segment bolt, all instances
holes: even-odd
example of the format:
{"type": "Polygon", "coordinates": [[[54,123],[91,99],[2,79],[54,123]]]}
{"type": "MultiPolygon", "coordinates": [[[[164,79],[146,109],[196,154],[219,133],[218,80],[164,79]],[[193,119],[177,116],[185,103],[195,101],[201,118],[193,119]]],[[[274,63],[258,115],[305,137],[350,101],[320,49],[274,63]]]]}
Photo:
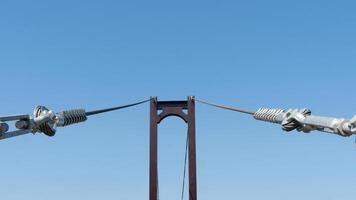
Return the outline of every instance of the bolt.
{"type": "Polygon", "coordinates": [[[1,122],[0,125],[0,132],[1,134],[6,132],[10,129],[9,128],[8,124],[1,122]]]}
{"type": "Polygon", "coordinates": [[[30,128],[29,127],[29,122],[26,120],[20,120],[16,122],[15,125],[17,129],[21,129],[22,130],[30,128]]]}

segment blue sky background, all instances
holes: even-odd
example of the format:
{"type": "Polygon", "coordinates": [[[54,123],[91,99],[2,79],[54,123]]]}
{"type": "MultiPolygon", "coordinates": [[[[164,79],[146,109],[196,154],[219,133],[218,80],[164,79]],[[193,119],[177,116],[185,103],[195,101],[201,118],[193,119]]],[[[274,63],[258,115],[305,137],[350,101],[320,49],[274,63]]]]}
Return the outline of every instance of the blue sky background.
{"type": "MultiPolygon", "coordinates": [[[[161,100],[180,100],[191,94],[207,100],[254,109],[261,107],[295,108],[309,107],[315,114],[350,118],[356,113],[355,75],[356,71],[356,3],[352,1],[135,1],[14,1],[0,1],[0,56],[1,98],[0,115],[28,113],[39,103],[57,111],[77,107],[89,110],[129,103],[156,95],[161,100]]],[[[322,133],[305,134],[294,132],[287,134],[276,125],[255,121],[249,116],[197,104],[198,197],[204,200],[228,199],[313,200],[355,200],[356,178],[356,152],[355,137],[343,138],[322,133]]],[[[50,138],[41,134],[24,136],[1,141],[0,189],[1,199],[8,200],[116,199],[129,200],[148,199],[148,146],[149,104],[92,117],[85,123],[60,129],[55,137],[50,138]]],[[[159,127],[159,139],[160,199],[179,199],[182,181],[186,127],[179,118],[168,118],[159,127]]]]}

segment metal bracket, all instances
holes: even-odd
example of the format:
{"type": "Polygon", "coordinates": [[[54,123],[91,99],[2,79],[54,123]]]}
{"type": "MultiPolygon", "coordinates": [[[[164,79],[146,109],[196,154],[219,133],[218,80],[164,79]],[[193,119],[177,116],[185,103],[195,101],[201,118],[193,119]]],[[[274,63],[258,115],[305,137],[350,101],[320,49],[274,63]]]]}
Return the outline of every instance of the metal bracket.
{"type": "Polygon", "coordinates": [[[26,120],[30,120],[30,116],[28,115],[14,115],[12,116],[8,116],[0,117],[0,136],[0,140],[4,139],[21,135],[29,133],[33,132],[32,131],[31,129],[27,129],[12,131],[8,132],[9,128],[8,124],[4,122],[15,121],[26,120]]]}

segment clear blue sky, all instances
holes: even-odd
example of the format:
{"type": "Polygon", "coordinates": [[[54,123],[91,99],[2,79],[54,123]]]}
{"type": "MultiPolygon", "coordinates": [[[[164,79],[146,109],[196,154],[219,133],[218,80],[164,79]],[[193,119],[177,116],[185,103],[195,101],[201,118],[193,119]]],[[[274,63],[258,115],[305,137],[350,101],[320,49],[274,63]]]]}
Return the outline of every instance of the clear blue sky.
{"type": "MultiPolygon", "coordinates": [[[[39,103],[57,111],[64,109],[81,107],[89,110],[128,103],[155,95],[162,100],[179,100],[191,95],[217,102],[254,109],[261,107],[299,108],[308,106],[315,114],[350,118],[356,113],[355,77],[356,73],[356,2],[348,1],[136,1],[13,1],[0,1],[0,58],[1,96],[0,115],[28,113],[39,103]]],[[[198,191],[199,199],[208,200],[226,199],[267,200],[355,200],[356,178],[356,148],[354,137],[346,138],[320,133],[305,134],[294,132],[287,134],[276,125],[255,121],[251,117],[198,104],[197,109],[198,191]]],[[[91,118],[85,123],[61,129],[53,139],[42,135],[29,135],[1,141],[0,192],[2,200],[23,200],[28,199],[45,200],[110,199],[135,200],[148,199],[148,142],[149,108],[148,104],[91,118]]],[[[183,170],[186,127],[179,118],[168,118],[159,128],[160,196],[162,200],[179,199],[183,170]]]]}

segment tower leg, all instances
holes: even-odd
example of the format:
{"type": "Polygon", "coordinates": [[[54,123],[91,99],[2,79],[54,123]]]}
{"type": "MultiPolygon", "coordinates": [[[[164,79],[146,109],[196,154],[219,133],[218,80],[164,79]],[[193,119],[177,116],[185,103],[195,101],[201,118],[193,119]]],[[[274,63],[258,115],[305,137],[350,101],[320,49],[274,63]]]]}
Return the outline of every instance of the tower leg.
{"type": "Polygon", "coordinates": [[[157,150],[157,99],[153,98],[151,98],[150,107],[150,157],[150,162],[149,171],[150,169],[149,176],[149,200],[158,200],[158,179],[157,158],[158,155],[157,150]]]}
{"type": "Polygon", "coordinates": [[[195,122],[195,104],[194,97],[188,97],[188,138],[189,142],[188,145],[189,165],[189,200],[197,200],[197,184],[196,163],[196,143],[195,122]]]}

